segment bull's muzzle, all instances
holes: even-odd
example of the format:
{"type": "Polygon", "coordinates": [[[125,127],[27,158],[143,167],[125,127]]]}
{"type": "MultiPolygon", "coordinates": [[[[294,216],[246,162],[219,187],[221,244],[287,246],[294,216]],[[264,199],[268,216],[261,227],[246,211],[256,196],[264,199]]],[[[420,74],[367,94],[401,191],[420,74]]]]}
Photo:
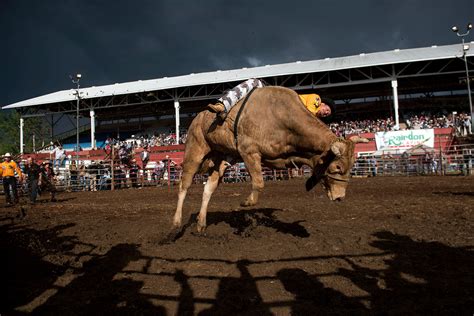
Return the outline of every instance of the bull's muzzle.
{"type": "Polygon", "coordinates": [[[322,182],[324,188],[327,194],[328,198],[332,201],[341,201],[345,198],[345,194],[347,186],[349,180],[348,178],[338,174],[326,174],[322,182]]]}

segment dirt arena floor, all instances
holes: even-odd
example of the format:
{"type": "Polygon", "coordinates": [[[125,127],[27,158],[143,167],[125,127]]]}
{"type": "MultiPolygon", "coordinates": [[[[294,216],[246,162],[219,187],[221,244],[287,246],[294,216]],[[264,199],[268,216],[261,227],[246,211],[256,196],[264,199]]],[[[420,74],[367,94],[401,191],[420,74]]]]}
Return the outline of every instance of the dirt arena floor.
{"type": "Polygon", "coordinates": [[[190,189],[185,207],[185,231],[176,241],[166,244],[161,243],[169,232],[176,201],[176,191],[164,187],[101,192],[62,193],[57,203],[50,203],[45,195],[36,206],[24,205],[22,211],[26,217],[20,218],[20,208],[0,208],[0,241],[2,257],[0,269],[2,288],[0,315],[29,313],[58,315],[85,314],[219,315],[240,314],[276,315],[357,314],[442,314],[451,313],[472,315],[474,308],[474,177],[429,177],[352,179],[345,202],[329,202],[319,187],[309,193],[305,191],[303,181],[268,182],[258,206],[244,209],[238,204],[249,191],[249,184],[223,184],[211,200],[208,216],[208,228],[205,235],[197,235],[195,221],[203,185],[195,185],[190,189]]]}

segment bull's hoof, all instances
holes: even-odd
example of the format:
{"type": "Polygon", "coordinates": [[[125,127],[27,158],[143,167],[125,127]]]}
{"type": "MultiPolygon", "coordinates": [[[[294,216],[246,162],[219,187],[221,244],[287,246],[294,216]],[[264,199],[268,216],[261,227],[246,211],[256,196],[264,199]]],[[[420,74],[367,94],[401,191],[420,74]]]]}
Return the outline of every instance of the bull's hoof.
{"type": "Polygon", "coordinates": [[[204,234],[207,226],[206,225],[202,225],[198,223],[197,226],[197,232],[200,234],[204,234]]]}
{"type": "Polygon", "coordinates": [[[158,243],[161,245],[169,244],[173,242],[174,242],[182,236],[184,232],[184,228],[180,227],[176,227],[174,226],[167,236],[158,243]]]}
{"type": "Polygon", "coordinates": [[[243,207],[245,207],[254,206],[256,203],[255,202],[249,199],[247,199],[243,201],[239,204],[243,207]]]}
{"type": "Polygon", "coordinates": [[[181,229],[182,224],[180,219],[179,221],[177,220],[173,220],[173,225],[172,229],[181,229]]]}

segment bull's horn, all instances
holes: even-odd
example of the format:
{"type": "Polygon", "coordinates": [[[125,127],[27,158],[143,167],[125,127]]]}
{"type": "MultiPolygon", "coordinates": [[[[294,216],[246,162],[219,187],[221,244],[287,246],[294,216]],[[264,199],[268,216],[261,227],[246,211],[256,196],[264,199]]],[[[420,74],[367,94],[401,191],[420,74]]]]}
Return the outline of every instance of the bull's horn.
{"type": "Polygon", "coordinates": [[[350,138],[350,142],[351,141],[354,143],[367,143],[370,141],[366,138],[365,138],[358,136],[354,136],[350,138]]]}
{"type": "Polygon", "coordinates": [[[331,150],[334,154],[337,157],[341,157],[345,146],[346,146],[344,142],[338,141],[336,142],[334,142],[331,146],[331,150]]]}

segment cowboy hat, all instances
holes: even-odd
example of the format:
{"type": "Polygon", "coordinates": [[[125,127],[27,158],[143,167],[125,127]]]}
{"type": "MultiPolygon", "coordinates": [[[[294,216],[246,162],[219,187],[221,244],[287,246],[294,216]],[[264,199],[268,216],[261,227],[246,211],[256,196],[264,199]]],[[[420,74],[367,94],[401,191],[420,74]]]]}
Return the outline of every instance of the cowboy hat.
{"type": "Polygon", "coordinates": [[[7,158],[8,157],[12,157],[10,153],[5,153],[4,157],[7,158]]]}

